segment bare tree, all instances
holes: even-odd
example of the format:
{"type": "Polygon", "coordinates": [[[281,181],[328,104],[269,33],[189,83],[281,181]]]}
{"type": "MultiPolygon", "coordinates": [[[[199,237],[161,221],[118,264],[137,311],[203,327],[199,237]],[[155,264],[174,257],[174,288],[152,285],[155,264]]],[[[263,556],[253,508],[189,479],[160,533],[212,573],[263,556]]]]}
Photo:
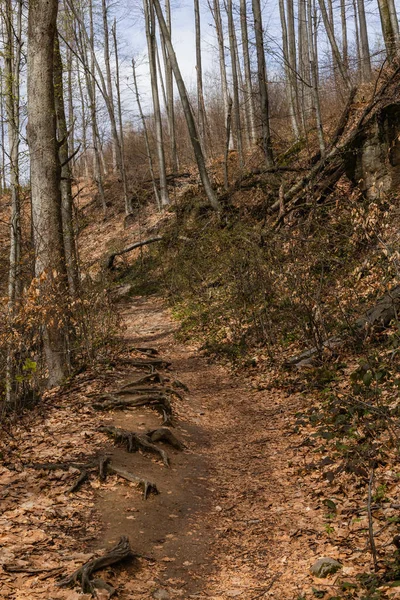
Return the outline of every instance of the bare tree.
{"type": "Polygon", "coordinates": [[[156,129],[156,138],[160,183],[160,193],[161,205],[165,208],[169,203],[168,188],[167,184],[163,136],[161,114],[157,78],[156,55],[156,38],[154,8],[150,0],[143,0],[145,20],[145,26],[149,59],[150,75],[153,104],[154,117],[156,129]]]}
{"type": "Polygon", "coordinates": [[[195,121],[192,112],[187,92],[179,67],[169,33],[161,7],[159,0],[152,0],[159,24],[160,28],[169,57],[180,96],[189,134],[203,187],[211,206],[218,212],[221,208],[220,204],[213,189],[208,175],[195,121]]]}

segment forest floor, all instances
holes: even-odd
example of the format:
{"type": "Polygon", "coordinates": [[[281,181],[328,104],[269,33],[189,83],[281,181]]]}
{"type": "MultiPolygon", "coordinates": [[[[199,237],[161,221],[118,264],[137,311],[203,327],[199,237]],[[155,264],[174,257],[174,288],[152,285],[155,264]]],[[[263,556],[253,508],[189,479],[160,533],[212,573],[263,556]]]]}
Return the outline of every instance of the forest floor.
{"type": "MultiPolygon", "coordinates": [[[[183,452],[166,448],[172,461],[169,469],[149,453],[128,454],[124,448],[114,446],[98,428],[106,423],[140,433],[160,426],[160,416],[146,408],[105,413],[93,410],[90,403],[104,391],[111,391],[139,373],[123,364],[79,375],[68,387],[50,392],[39,409],[27,414],[5,438],[0,476],[2,506],[0,542],[0,597],[5,598],[83,598],[76,592],[55,587],[61,575],[70,574],[85,561],[115,544],[121,535],[128,535],[134,552],[147,557],[113,567],[103,577],[116,588],[120,599],[165,598],[241,598],[248,600],[263,598],[295,599],[319,584],[308,571],[317,558],[326,555],[339,558],[337,546],[324,533],[323,510],[297,469],[309,451],[291,425],[296,412],[302,409],[306,400],[301,394],[285,394],[280,390],[266,389],[253,379],[235,375],[229,368],[212,362],[195,347],[176,342],[176,324],[161,299],[135,297],[121,305],[125,347],[144,346],[155,348],[163,359],[172,362],[164,375],[182,382],[190,390],[173,399],[174,433],[187,446],[183,452]],[[67,463],[105,454],[111,457],[112,464],[155,482],[160,492],[144,501],[137,486],[113,475],[102,484],[96,476],[74,493],[66,493],[79,474],[75,469],[50,471],[30,468],[33,463],[67,463]]],[[[109,593],[100,592],[98,597],[107,598],[109,593]]]]}

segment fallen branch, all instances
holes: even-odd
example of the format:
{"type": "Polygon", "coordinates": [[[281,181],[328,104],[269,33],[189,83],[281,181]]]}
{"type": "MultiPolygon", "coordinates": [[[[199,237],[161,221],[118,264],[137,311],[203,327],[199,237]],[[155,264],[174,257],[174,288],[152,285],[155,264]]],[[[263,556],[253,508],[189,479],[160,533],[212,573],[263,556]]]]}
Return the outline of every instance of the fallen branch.
{"type": "Polygon", "coordinates": [[[162,240],[164,238],[161,236],[157,236],[152,238],[138,242],[134,243],[131,245],[119,251],[112,253],[106,258],[105,265],[108,270],[113,268],[114,261],[116,257],[130,252],[137,248],[157,242],[162,240]]]}
{"type": "Polygon", "coordinates": [[[117,545],[113,547],[110,551],[100,557],[92,559],[87,562],[70,576],[64,579],[59,583],[59,587],[72,587],[79,583],[83,593],[90,593],[95,596],[95,589],[90,577],[94,572],[122,561],[134,557],[128,537],[122,536],[117,545]]]}

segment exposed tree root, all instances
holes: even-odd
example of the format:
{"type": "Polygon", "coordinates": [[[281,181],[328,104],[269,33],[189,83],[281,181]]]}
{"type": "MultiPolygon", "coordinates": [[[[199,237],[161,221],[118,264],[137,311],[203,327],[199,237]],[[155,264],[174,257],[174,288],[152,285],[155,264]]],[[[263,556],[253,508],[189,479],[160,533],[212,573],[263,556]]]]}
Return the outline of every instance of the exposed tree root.
{"type": "Polygon", "coordinates": [[[156,495],[160,493],[159,492],[157,486],[153,483],[145,479],[135,475],[121,468],[115,466],[110,463],[107,468],[110,473],[113,473],[129,481],[138,485],[142,488],[143,492],[143,498],[146,500],[151,493],[156,495]]]}
{"type": "Polygon", "coordinates": [[[160,359],[145,359],[123,358],[116,359],[118,360],[101,359],[98,361],[102,364],[106,364],[112,367],[117,367],[120,365],[126,365],[131,366],[137,368],[148,368],[151,374],[154,372],[156,368],[167,368],[171,366],[170,362],[160,359]]]}
{"type": "Polygon", "coordinates": [[[131,453],[136,452],[139,450],[148,451],[159,455],[161,458],[165,466],[169,467],[169,458],[166,452],[152,443],[152,438],[146,434],[136,433],[128,431],[112,426],[101,426],[98,431],[105,433],[114,438],[116,444],[126,445],[127,451],[131,453]]]}
{"type": "Polygon", "coordinates": [[[130,348],[129,347],[129,351],[134,351],[142,353],[149,356],[156,356],[160,353],[155,348],[147,347],[138,347],[134,346],[130,348]]]}
{"type": "Polygon", "coordinates": [[[176,449],[182,451],[185,447],[183,443],[167,428],[158,428],[158,429],[147,432],[147,436],[151,439],[152,442],[156,442],[161,441],[167,443],[176,449]]]}
{"type": "Polygon", "coordinates": [[[80,474],[77,480],[69,489],[67,493],[72,493],[78,490],[82,483],[89,478],[90,473],[97,471],[101,481],[105,481],[108,473],[114,473],[127,480],[137,484],[143,489],[144,500],[150,493],[159,494],[156,484],[149,481],[144,478],[135,475],[111,464],[109,457],[102,456],[98,459],[85,464],[72,462],[68,463],[34,463],[26,466],[34,469],[51,471],[60,470],[67,471],[72,467],[79,470],[80,474]]]}
{"type": "Polygon", "coordinates": [[[167,380],[164,376],[157,371],[154,372],[139,378],[129,381],[120,388],[123,389],[137,385],[141,385],[143,384],[152,382],[157,383],[162,383],[167,380]]]}
{"type": "Polygon", "coordinates": [[[173,388],[169,387],[160,388],[148,386],[138,387],[140,386],[124,386],[124,387],[114,393],[114,394],[118,396],[122,395],[143,394],[152,394],[154,393],[163,395],[168,394],[177,396],[181,400],[183,400],[183,396],[178,391],[173,388]]]}
{"type": "Polygon", "coordinates": [[[93,403],[93,408],[104,411],[108,410],[137,408],[147,406],[156,410],[163,416],[163,424],[171,425],[172,417],[172,410],[170,401],[167,396],[160,394],[145,394],[130,398],[122,398],[111,394],[107,394],[98,398],[97,402],[93,403]]]}
{"type": "Polygon", "coordinates": [[[126,536],[122,536],[117,545],[113,547],[110,551],[100,557],[91,559],[74,572],[73,574],[61,581],[58,585],[61,587],[72,587],[79,583],[81,586],[83,593],[90,593],[95,596],[95,588],[91,580],[91,576],[94,572],[122,561],[135,556],[131,549],[129,540],[126,536]]]}
{"type": "Polygon", "coordinates": [[[179,389],[183,389],[184,391],[189,392],[189,388],[185,384],[178,380],[171,380],[170,378],[163,375],[157,371],[154,372],[128,382],[121,387],[121,390],[128,388],[133,388],[137,386],[141,386],[147,383],[157,383],[161,384],[170,383],[171,386],[179,389]]]}

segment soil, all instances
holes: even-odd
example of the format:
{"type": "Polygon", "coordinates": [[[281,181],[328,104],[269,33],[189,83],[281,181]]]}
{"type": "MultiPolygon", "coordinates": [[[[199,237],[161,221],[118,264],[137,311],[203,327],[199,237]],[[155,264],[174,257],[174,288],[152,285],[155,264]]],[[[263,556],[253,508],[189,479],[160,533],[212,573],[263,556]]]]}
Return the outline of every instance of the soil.
{"type": "MultiPolygon", "coordinates": [[[[337,543],[326,533],[320,481],[315,480],[315,488],[303,477],[314,451],[293,428],[296,412],[303,409],[308,399],[298,392],[285,393],[281,385],[274,387],[273,377],[282,377],[282,372],[270,370],[267,382],[249,368],[243,376],[207,357],[198,347],[177,341],[177,326],[161,298],[132,298],[119,305],[123,318],[124,337],[120,348],[152,346],[171,366],[162,373],[173,381],[179,380],[189,391],[179,388],[182,398],[172,395],[174,433],[186,446],[182,452],[163,444],[172,465],[166,468],[157,455],[139,451],[131,454],[114,444],[98,427],[107,424],[140,433],[160,427],[161,416],[149,408],[107,412],[93,410],[92,403],[104,392],[115,392],[124,383],[145,374],[123,362],[114,366],[103,363],[76,376],[67,386],[50,391],[36,409],[18,417],[11,433],[4,430],[0,474],[1,513],[0,518],[0,597],[15,600],[48,598],[52,600],[89,600],[91,595],[57,587],[58,582],[95,556],[100,556],[116,544],[122,535],[128,536],[137,559],[118,564],[99,574],[117,590],[117,597],[123,600],[198,598],[215,600],[271,598],[293,600],[309,593],[321,583],[310,575],[310,567],[321,555],[344,560],[337,543]],[[80,474],[68,465],[85,462],[109,454],[112,464],[155,483],[160,493],[145,500],[138,486],[113,474],[102,483],[95,472],[75,493],[67,492],[80,474]],[[67,468],[37,469],[34,465],[67,463],[67,468]]],[[[352,550],[346,560],[347,573],[360,555],[352,550]]],[[[103,600],[110,596],[105,592],[97,596],[103,600]]],[[[323,587],[334,585],[333,577],[323,587]]]]}
{"type": "MultiPolygon", "coordinates": [[[[135,298],[123,308],[125,339],[129,346],[152,346],[164,358],[172,363],[168,375],[183,382],[189,389],[183,400],[175,400],[172,407],[176,416],[174,433],[188,446],[183,453],[166,448],[171,458],[171,469],[165,468],[157,458],[141,454],[127,454],[125,450],[108,447],[113,463],[156,482],[161,494],[139,502],[137,492],[124,485],[98,491],[96,509],[104,526],[102,535],[95,545],[112,545],[122,534],[128,535],[135,551],[153,557],[159,566],[156,575],[135,595],[133,581],[128,596],[121,591],[120,598],[150,598],[162,589],[172,598],[221,598],[239,597],[248,600],[261,597],[294,599],[310,581],[309,567],[318,556],[315,535],[322,526],[320,513],[313,509],[290,465],[296,450],[296,437],[287,428],[289,418],[304,402],[303,397],[254,388],[251,379],[235,376],[229,368],[212,362],[195,347],[178,343],[175,336],[176,326],[162,301],[156,298],[135,298]],[[303,530],[313,537],[309,546],[304,540],[303,530]]],[[[114,425],[135,431],[144,431],[159,426],[160,416],[149,410],[114,412],[112,420],[114,425]]],[[[152,565],[142,565],[141,579],[146,579],[144,572],[152,573],[152,565]]]]}

